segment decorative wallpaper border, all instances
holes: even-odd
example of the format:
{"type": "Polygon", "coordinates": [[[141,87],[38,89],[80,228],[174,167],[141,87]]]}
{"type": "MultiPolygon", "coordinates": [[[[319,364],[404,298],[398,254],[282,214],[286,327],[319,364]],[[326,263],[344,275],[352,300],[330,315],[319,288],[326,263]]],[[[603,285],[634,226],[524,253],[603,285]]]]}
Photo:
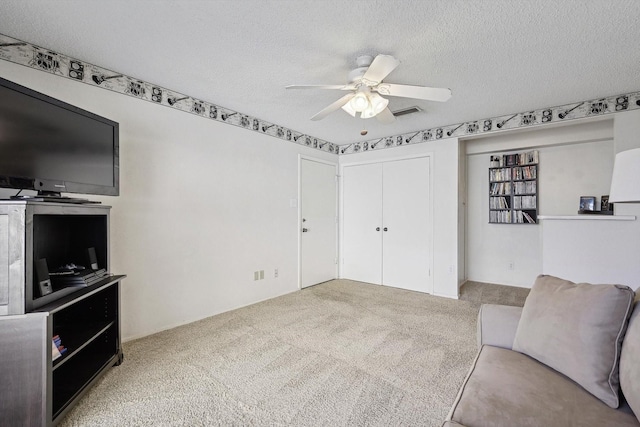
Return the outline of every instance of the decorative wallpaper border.
{"type": "Polygon", "coordinates": [[[421,130],[399,135],[391,136],[339,146],[339,155],[349,154],[382,149],[443,139],[498,132],[572,120],[626,111],[634,109],[640,109],[640,92],[633,92],[624,94],[547,108],[461,123],[430,129],[421,130]]]}
{"type": "Polygon", "coordinates": [[[0,34],[0,59],[26,66],[55,75],[116,92],[216,121],[236,126],[294,143],[330,153],[339,154],[337,145],[291,129],[217,105],[150,83],[75,59],[29,43],[0,34]]]}
{"type": "Polygon", "coordinates": [[[343,145],[339,145],[272,123],[180,93],[60,54],[38,46],[0,34],[0,59],[22,65],[45,72],[123,94],[209,119],[243,128],[294,143],[330,153],[341,155],[377,150],[444,139],[499,132],[579,119],[636,109],[640,109],[640,91],[540,109],[450,125],[343,145]]]}

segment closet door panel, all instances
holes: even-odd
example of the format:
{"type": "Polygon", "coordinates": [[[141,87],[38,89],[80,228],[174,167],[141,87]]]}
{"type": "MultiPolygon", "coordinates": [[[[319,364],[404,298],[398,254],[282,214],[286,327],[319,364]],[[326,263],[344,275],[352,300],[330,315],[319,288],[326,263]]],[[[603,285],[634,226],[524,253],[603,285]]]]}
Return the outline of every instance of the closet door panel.
{"type": "Polygon", "coordinates": [[[343,260],[341,277],[349,279],[378,284],[382,283],[382,181],[382,163],[343,167],[343,260]]]}
{"type": "Polygon", "coordinates": [[[430,209],[430,182],[429,157],[389,162],[383,163],[383,226],[388,231],[383,231],[383,284],[385,285],[424,292],[432,292],[430,273],[431,254],[430,209]]]}

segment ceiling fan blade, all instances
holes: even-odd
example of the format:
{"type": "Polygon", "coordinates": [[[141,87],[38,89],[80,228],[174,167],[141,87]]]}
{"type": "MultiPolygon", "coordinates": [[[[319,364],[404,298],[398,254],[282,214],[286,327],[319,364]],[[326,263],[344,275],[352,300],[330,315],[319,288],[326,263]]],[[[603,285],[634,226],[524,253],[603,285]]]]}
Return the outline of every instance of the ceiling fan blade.
{"type": "Polygon", "coordinates": [[[393,71],[401,62],[392,56],[379,54],[375,58],[363,76],[361,81],[370,86],[374,86],[379,83],[393,71]]]}
{"type": "Polygon", "coordinates": [[[346,90],[354,90],[356,86],[348,85],[288,85],[285,89],[325,89],[346,90]]]}
{"type": "Polygon", "coordinates": [[[395,117],[389,108],[385,108],[382,112],[379,113],[375,116],[378,121],[385,124],[389,124],[394,122],[395,121],[395,117]]]}
{"type": "Polygon", "coordinates": [[[339,109],[344,105],[348,103],[355,95],[355,93],[349,93],[328,106],[310,118],[315,121],[320,120],[324,118],[331,113],[339,109]]]}
{"type": "Polygon", "coordinates": [[[447,88],[437,88],[421,86],[417,86],[383,83],[373,89],[384,95],[412,98],[443,102],[447,101],[451,96],[451,90],[447,88]]]}

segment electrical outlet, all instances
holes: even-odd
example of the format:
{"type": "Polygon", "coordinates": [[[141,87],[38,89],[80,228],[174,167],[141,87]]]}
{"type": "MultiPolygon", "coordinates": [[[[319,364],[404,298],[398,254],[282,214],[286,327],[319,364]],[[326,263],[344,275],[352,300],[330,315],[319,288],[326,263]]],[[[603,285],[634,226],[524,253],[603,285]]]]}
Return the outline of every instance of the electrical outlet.
{"type": "Polygon", "coordinates": [[[256,271],[254,273],[254,281],[260,280],[259,279],[259,273],[260,272],[256,271]]]}
{"type": "Polygon", "coordinates": [[[274,277],[277,278],[278,278],[279,272],[278,273],[278,268],[276,268],[274,272],[274,277]]]}
{"type": "Polygon", "coordinates": [[[514,263],[515,262],[511,261],[509,262],[507,267],[509,271],[513,271],[515,268],[514,263]]]}
{"type": "Polygon", "coordinates": [[[264,270],[260,270],[259,274],[259,278],[260,280],[264,279],[264,270]]]}

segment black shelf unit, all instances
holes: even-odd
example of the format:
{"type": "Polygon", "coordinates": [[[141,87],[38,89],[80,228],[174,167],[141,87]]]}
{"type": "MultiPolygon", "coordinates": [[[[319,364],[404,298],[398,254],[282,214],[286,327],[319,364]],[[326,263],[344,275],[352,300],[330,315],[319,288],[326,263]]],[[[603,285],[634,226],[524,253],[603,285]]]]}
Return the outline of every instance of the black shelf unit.
{"type": "Polygon", "coordinates": [[[48,313],[47,334],[52,337],[58,335],[67,351],[63,356],[51,361],[50,382],[51,392],[50,411],[52,420],[57,421],[88,388],[96,379],[112,366],[120,364],[123,359],[120,340],[119,319],[120,282],[125,276],[112,276],[100,283],[84,289],[79,295],[71,295],[39,310],[48,313]]]}
{"type": "Polygon", "coordinates": [[[3,240],[8,237],[9,255],[7,265],[22,265],[25,269],[2,282],[2,271],[11,271],[0,263],[0,286],[6,285],[10,295],[18,295],[22,300],[10,299],[0,315],[0,356],[8,358],[11,362],[0,366],[0,377],[6,378],[10,386],[0,391],[0,410],[19,425],[55,426],[100,377],[123,361],[120,325],[120,308],[121,282],[126,276],[109,274],[109,207],[100,205],[77,205],[24,201],[0,201],[0,220],[5,222],[9,231],[4,235],[0,232],[0,244],[8,244],[3,240]],[[99,269],[105,271],[101,278],[87,286],[59,287],[47,295],[40,295],[35,265],[37,260],[45,258],[50,269],[72,262],[89,266],[87,248],[94,248],[99,269]],[[53,338],[58,335],[67,352],[53,361],[53,338]]]}
{"type": "Polygon", "coordinates": [[[533,151],[503,155],[494,155],[490,156],[489,179],[489,224],[537,224],[538,218],[538,170],[539,166],[538,151],[533,151]]]}

